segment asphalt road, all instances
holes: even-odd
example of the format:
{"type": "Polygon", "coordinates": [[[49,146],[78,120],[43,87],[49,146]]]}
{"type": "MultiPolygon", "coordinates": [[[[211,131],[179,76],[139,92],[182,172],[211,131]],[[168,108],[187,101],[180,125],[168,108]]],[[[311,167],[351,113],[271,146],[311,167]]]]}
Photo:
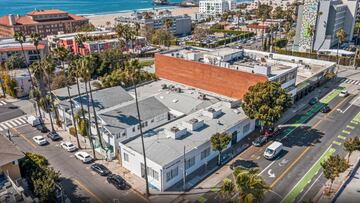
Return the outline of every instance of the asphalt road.
{"type": "MultiPolygon", "coordinates": [[[[276,139],[280,141],[284,144],[284,150],[276,160],[266,160],[262,155],[265,149],[270,143],[262,147],[250,147],[240,155],[242,159],[252,161],[259,169],[261,175],[270,186],[273,189],[265,195],[263,202],[280,202],[288,195],[286,200],[295,195],[297,201],[302,200],[307,200],[314,196],[323,181],[322,177],[318,178],[319,174],[313,173],[307,173],[325,152],[331,150],[335,149],[337,153],[342,151],[342,144],[338,145],[339,141],[338,137],[354,116],[360,111],[360,107],[352,106],[344,113],[338,112],[336,108],[345,109],[349,106],[349,101],[353,99],[354,95],[343,98],[336,96],[339,92],[334,92],[320,101],[326,103],[332,108],[332,111],[326,114],[322,113],[316,111],[317,106],[311,106],[299,113],[293,118],[287,122],[281,133],[276,139]],[[308,184],[303,177],[306,175],[311,177],[315,184],[308,184]]],[[[216,193],[210,192],[203,196],[210,202],[218,202],[219,200],[216,193]]]]}
{"type": "Polygon", "coordinates": [[[84,164],[75,158],[73,153],[67,152],[60,147],[60,141],[53,142],[49,139],[50,144],[43,146],[39,146],[33,142],[32,137],[41,133],[34,128],[27,124],[14,128],[14,135],[12,138],[16,145],[25,152],[33,152],[38,153],[46,157],[53,168],[60,171],[62,179],[61,184],[64,189],[65,194],[70,198],[71,202],[101,202],[105,203],[118,202],[146,202],[144,198],[136,193],[132,190],[118,190],[112,185],[108,184],[105,177],[102,177],[94,172],[90,168],[90,164],[84,164]]]}
{"type": "Polygon", "coordinates": [[[11,119],[14,118],[24,115],[25,113],[16,106],[11,103],[7,102],[7,101],[0,99],[0,122],[3,122],[11,119]]]}

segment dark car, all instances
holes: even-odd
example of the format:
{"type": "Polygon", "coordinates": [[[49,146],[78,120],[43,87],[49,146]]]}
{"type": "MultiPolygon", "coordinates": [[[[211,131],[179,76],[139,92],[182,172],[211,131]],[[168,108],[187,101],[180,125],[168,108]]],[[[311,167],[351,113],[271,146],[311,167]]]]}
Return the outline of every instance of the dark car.
{"type": "Polygon", "coordinates": [[[310,99],[309,103],[310,105],[314,105],[315,104],[319,101],[317,97],[314,97],[310,99]]]}
{"type": "Polygon", "coordinates": [[[251,160],[238,160],[234,161],[230,166],[230,169],[233,170],[236,168],[248,169],[255,168],[258,166],[256,163],[251,160]]]}
{"type": "Polygon", "coordinates": [[[260,136],[256,138],[252,143],[254,146],[259,147],[266,143],[268,141],[268,137],[264,136],[260,136]]]}
{"type": "Polygon", "coordinates": [[[105,166],[101,164],[96,163],[92,165],[91,168],[92,170],[96,172],[102,176],[106,176],[112,173],[111,172],[111,171],[105,167],[105,166]]]}
{"type": "Polygon", "coordinates": [[[326,105],[327,106],[324,106],[321,110],[322,113],[327,113],[331,111],[331,108],[330,107],[326,105]]]}
{"type": "Polygon", "coordinates": [[[61,139],[61,138],[58,133],[54,131],[55,132],[52,132],[48,133],[47,137],[51,139],[52,141],[56,141],[61,139]]]}
{"type": "Polygon", "coordinates": [[[46,128],[46,126],[45,125],[41,124],[40,124],[36,126],[36,129],[43,133],[46,133],[50,131],[46,128]]]}
{"type": "Polygon", "coordinates": [[[125,180],[122,177],[118,175],[112,174],[107,177],[107,181],[111,184],[112,184],[118,189],[122,190],[126,189],[127,185],[125,180]]]}

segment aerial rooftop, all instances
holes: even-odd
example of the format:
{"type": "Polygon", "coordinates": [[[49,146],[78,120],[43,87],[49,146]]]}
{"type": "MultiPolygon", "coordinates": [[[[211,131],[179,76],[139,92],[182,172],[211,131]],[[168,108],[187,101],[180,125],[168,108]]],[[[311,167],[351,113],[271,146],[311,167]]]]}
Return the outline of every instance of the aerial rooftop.
{"type": "MultiPolygon", "coordinates": [[[[144,140],[147,158],[163,166],[180,157],[183,156],[184,145],[186,148],[186,153],[210,141],[212,135],[217,132],[223,132],[235,125],[239,122],[248,118],[244,113],[241,108],[230,108],[228,102],[219,102],[215,104],[165,125],[155,129],[151,130],[144,135],[144,140]]],[[[142,154],[141,139],[137,138],[125,144],[128,147],[142,154]]]]}

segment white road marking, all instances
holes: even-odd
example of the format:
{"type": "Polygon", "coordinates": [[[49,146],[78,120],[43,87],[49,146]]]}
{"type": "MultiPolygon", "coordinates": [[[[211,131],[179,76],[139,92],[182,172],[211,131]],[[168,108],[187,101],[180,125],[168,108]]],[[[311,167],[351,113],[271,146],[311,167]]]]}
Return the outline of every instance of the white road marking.
{"type": "Polygon", "coordinates": [[[4,124],[8,126],[10,128],[14,127],[10,124],[11,123],[6,122],[4,124]]]}
{"type": "Polygon", "coordinates": [[[19,125],[23,124],[17,119],[14,119],[16,120],[12,120],[19,125]]]}
{"type": "Polygon", "coordinates": [[[344,113],[354,104],[357,102],[358,99],[359,101],[360,97],[359,95],[356,99],[351,102],[350,103],[350,104],[345,110],[337,109],[339,112],[344,113]]]}
{"type": "Polygon", "coordinates": [[[1,104],[0,105],[6,105],[7,103],[3,101],[0,101],[1,104]]]}
{"type": "Polygon", "coordinates": [[[264,172],[275,163],[276,160],[275,160],[271,162],[267,167],[263,169],[264,170],[260,172],[259,175],[260,175],[264,172]]]}
{"type": "Polygon", "coordinates": [[[18,125],[12,120],[9,121],[14,127],[18,125]]]}
{"type": "Polygon", "coordinates": [[[7,129],[9,128],[5,125],[3,124],[5,123],[0,123],[0,126],[1,124],[2,128],[7,129]]]}
{"type": "Polygon", "coordinates": [[[321,172],[320,174],[310,186],[302,196],[298,202],[302,202],[302,200],[306,195],[312,188],[314,185],[319,179],[322,175],[324,173],[321,172]]]}

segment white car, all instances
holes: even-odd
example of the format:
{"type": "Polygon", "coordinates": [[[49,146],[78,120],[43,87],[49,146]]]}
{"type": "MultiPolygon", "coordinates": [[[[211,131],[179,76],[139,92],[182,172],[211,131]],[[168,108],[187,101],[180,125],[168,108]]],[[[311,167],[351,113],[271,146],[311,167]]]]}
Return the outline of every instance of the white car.
{"type": "Polygon", "coordinates": [[[77,150],[77,147],[70,142],[61,142],[60,146],[68,152],[72,152],[77,150]]]}
{"type": "Polygon", "coordinates": [[[349,94],[347,90],[342,90],[339,94],[340,97],[345,97],[349,95],[347,94],[349,94]]]}
{"type": "Polygon", "coordinates": [[[76,152],[75,155],[76,158],[80,160],[84,163],[88,163],[94,159],[86,152],[80,151],[81,152],[76,152]]]}
{"type": "Polygon", "coordinates": [[[44,145],[48,143],[48,141],[42,136],[35,136],[32,138],[34,141],[34,142],[41,146],[42,145],[44,145]]]}

